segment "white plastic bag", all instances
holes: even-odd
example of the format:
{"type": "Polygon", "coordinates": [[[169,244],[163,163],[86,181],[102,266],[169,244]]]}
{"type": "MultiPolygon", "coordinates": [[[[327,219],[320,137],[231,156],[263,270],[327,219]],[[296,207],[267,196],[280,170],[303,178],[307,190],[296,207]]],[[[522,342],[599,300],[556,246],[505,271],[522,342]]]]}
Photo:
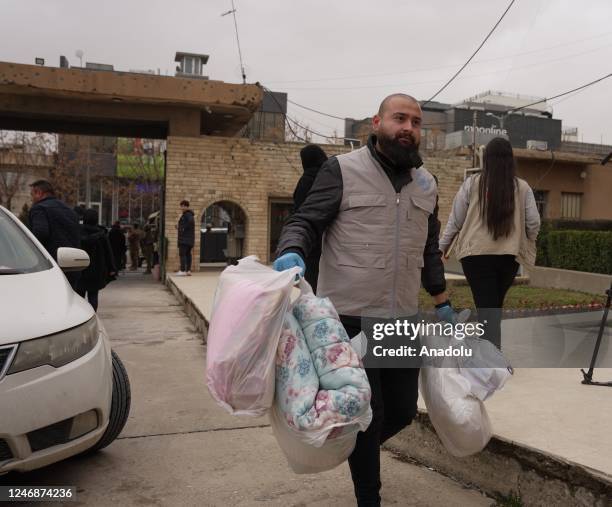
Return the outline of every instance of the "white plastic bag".
{"type": "Polygon", "coordinates": [[[484,401],[497,391],[503,388],[503,387],[512,374],[508,368],[478,368],[472,367],[466,368],[462,367],[458,369],[460,373],[470,384],[471,394],[482,401],[484,401]]]}
{"type": "Polygon", "coordinates": [[[240,260],[237,266],[230,266],[222,272],[215,293],[207,341],[207,384],[212,397],[226,410],[235,415],[261,416],[271,407],[274,397],[275,357],[284,317],[289,305],[289,300],[295,277],[300,272],[298,267],[279,272],[259,263],[257,257],[250,256],[240,260]]]}
{"type": "Polygon", "coordinates": [[[484,401],[497,391],[502,389],[513,373],[512,368],[499,349],[489,341],[476,338],[466,338],[465,342],[470,348],[473,354],[469,357],[458,357],[459,373],[470,382],[472,394],[481,400],[484,401]]]}
{"type": "MultiPolygon", "coordinates": [[[[360,424],[356,424],[349,427],[338,428],[341,432],[334,438],[328,437],[321,447],[315,447],[305,442],[301,433],[288,425],[277,406],[273,405],[269,412],[270,423],[277,441],[291,468],[296,474],[305,474],[318,473],[333,469],[346,461],[354,449],[358,432],[363,430],[360,424]]],[[[364,421],[366,428],[370,421],[364,421]]],[[[372,415],[370,411],[368,415],[370,420],[372,415]]]]}
{"type": "Polygon", "coordinates": [[[438,436],[448,451],[454,456],[463,457],[479,452],[486,446],[492,435],[492,427],[483,402],[471,394],[472,388],[470,382],[462,376],[457,367],[446,368],[432,367],[425,367],[420,370],[420,390],[425,402],[428,414],[438,436]]]}

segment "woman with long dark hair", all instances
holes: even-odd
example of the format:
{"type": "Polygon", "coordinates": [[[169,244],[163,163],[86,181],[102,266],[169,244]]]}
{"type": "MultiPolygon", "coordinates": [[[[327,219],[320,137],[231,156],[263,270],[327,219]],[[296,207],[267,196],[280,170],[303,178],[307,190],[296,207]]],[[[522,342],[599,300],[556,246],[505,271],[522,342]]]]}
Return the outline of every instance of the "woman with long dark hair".
{"type": "Polygon", "coordinates": [[[528,267],[534,265],[536,253],[535,241],[540,227],[540,218],[532,190],[526,182],[516,176],[514,156],[510,142],[503,138],[495,138],[487,144],[484,152],[483,171],[466,179],[455,197],[450,217],[439,244],[444,256],[448,258],[450,247],[456,236],[455,253],[462,265],[464,273],[471,289],[478,312],[478,320],[487,324],[485,337],[501,349],[501,312],[505,297],[518,271],[519,263],[528,267]]]}

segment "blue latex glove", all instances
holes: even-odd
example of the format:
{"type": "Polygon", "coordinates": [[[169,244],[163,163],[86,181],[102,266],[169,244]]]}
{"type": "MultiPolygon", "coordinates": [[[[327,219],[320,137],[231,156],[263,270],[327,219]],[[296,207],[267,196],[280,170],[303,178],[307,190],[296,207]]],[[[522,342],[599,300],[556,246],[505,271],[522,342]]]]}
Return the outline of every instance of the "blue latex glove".
{"type": "Polygon", "coordinates": [[[468,308],[459,313],[455,312],[449,301],[442,306],[436,309],[436,314],[439,319],[446,322],[453,324],[464,322],[468,319],[471,312],[468,308]]]}
{"type": "Polygon", "coordinates": [[[304,261],[300,255],[294,252],[290,252],[282,255],[274,261],[273,265],[273,269],[277,271],[283,271],[291,268],[297,265],[301,270],[300,275],[303,276],[305,272],[306,267],[304,261]]]}

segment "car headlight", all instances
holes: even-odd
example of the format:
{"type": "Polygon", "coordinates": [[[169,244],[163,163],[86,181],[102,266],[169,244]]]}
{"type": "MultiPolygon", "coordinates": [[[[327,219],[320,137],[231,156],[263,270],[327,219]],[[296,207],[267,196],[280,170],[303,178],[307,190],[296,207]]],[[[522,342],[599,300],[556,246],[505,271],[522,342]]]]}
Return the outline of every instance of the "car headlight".
{"type": "Polygon", "coordinates": [[[86,323],[66,331],[45,337],[21,342],[12,364],[8,371],[7,375],[44,365],[50,365],[57,368],[62,366],[83,356],[93,349],[99,338],[99,331],[97,317],[95,316],[86,323]]]}

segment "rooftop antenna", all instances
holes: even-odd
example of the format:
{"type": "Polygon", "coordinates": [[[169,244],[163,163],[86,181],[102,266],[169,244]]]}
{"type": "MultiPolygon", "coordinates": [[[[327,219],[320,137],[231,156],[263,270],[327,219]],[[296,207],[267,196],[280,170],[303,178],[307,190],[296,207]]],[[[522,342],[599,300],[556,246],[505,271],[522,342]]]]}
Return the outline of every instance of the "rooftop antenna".
{"type": "Polygon", "coordinates": [[[240,65],[243,82],[243,84],[246,84],[246,76],[245,69],[243,63],[240,44],[237,24],[236,15],[236,9],[234,4],[234,0],[231,0],[232,9],[222,14],[221,13],[221,17],[231,14],[233,15],[234,23],[239,55],[240,65]]]}
{"type": "Polygon", "coordinates": [[[82,59],[84,55],[84,54],[83,50],[79,49],[77,49],[75,53],[75,55],[80,61],[80,67],[82,67],[83,66],[82,59]]]}

